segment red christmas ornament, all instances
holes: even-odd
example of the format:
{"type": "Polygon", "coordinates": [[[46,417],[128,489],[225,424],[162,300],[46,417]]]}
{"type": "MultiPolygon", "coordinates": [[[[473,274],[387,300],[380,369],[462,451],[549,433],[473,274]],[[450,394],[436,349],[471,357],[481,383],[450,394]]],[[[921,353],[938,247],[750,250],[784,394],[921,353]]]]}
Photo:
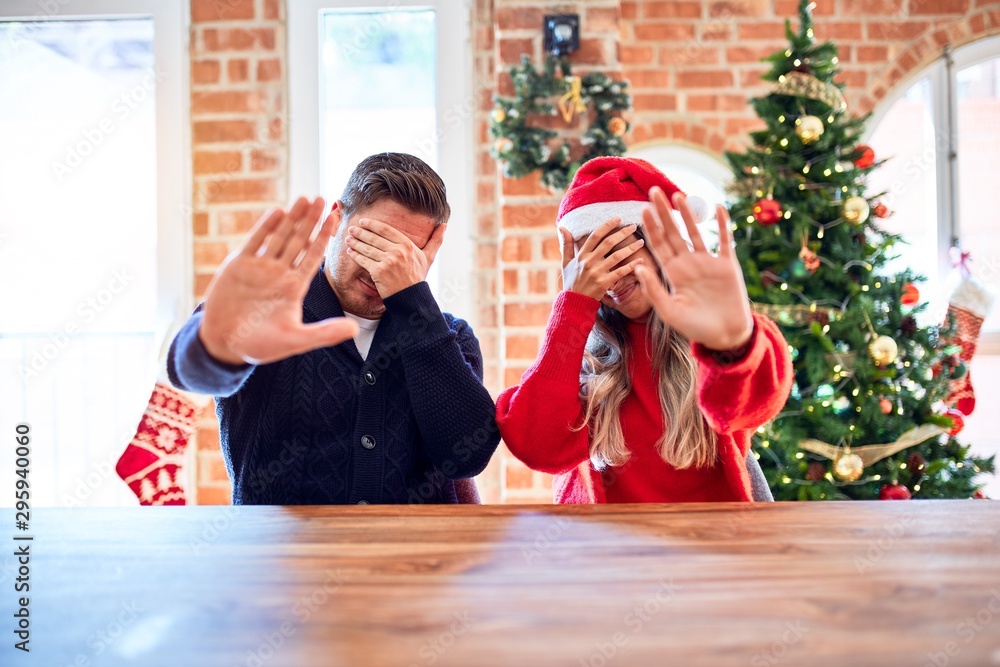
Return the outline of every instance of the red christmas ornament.
{"type": "Polygon", "coordinates": [[[866,145],[859,145],[855,151],[855,156],[854,163],[857,168],[862,169],[867,169],[874,165],[875,159],[875,153],[873,149],[866,145]]]}
{"type": "Polygon", "coordinates": [[[919,302],[920,298],[920,294],[918,288],[912,283],[906,283],[903,289],[901,299],[901,305],[908,307],[916,306],[919,302]]]}
{"type": "Polygon", "coordinates": [[[753,209],[753,215],[755,220],[760,224],[767,226],[774,225],[781,219],[783,212],[780,202],[772,198],[768,197],[757,201],[753,209]]]}
{"type": "Polygon", "coordinates": [[[941,415],[949,418],[952,422],[952,426],[948,433],[951,436],[955,436],[963,430],[964,426],[964,414],[956,409],[948,409],[941,415]]]}
{"type": "Polygon", "coordinates": [[[894,482],[894,483],[884,485],[879,492],[879,500],[911,500],[911,494],[909,490],[906,486],[894,482]]]}
{"type": "Polygon", "coordinates": [[[883,414],[887,415],[891,413],[893,409],[893,404],[888,398],[882,397],[879,402],[880,408],[883,414]]]}
{"type": "Polygon", "coordinates": [[[972,497],[974,499],[988,499],[988,496],[980,489],[975,492],[974,493],[972,497]]]}
{"type": "Polygon", "coordinates": [[[884,218],[888,217],[889,213],[888,207],[883,203],[879,202],[875,207],[874,212],[877,218],[884,218]]]}
{"type": "Polygon", "coordinates": [[[803,246],[799,254],[799,257],[803,262],[805,269],[811,274],[815,274],[821,264],[818,255],[808,247],[803,246]]]}

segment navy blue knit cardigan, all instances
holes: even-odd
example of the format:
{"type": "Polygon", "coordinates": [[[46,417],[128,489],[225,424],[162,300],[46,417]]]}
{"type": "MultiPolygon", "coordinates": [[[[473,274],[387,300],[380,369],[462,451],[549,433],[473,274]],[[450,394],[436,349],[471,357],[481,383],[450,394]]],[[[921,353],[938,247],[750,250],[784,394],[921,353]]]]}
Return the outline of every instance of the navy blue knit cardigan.
{"type": "MultiPolygon", "coordinates": [[[[168,359],[168,377],[177,388],[215,395],[223,454],[233,486],[233,504],[457,503],[454,480],[475,476],[483,470],[499,443],[494,404],[482,382],[483,364],[478,342],[467,322],[440,311],[425,281],[384,299],[386,308],[365,361],[352,340],[265,365],[229,365],[210,356],[198,336],[203,304],[198,307],[171,343],[168,359]]],[[[322,269],[312,281],[303,304],[303,322],[315,322],[344,313],[322,269]]]]}

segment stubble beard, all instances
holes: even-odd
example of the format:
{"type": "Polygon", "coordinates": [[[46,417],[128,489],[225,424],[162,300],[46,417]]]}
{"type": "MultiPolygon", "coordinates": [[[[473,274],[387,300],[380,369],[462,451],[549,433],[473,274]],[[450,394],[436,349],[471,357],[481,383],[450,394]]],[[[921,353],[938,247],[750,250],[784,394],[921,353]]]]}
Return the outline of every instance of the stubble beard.
{"type": "Polygon", "coordinates": [[[358,285],[359,278],[363,276],[373,283],[369,274],[341,251],[342,240],[334,237],[327,253],[325,270],[328,280],[344,311],[365,319],[379,319],[385,313],[386,309],[381,299],[364,293],[358,285]]]}

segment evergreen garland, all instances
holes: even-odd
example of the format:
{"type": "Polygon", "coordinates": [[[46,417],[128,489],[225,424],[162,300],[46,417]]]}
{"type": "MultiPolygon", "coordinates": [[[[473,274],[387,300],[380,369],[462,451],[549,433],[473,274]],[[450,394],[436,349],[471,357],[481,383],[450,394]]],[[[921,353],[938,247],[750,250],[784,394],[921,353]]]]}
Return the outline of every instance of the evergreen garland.
{"type": "Polygon", "coordinates": [[[580,99],[594,111],[594,120],[588,127],[580,142],[587,150],[575,160],[570,142],[565,141],[553,151],[548,142],[558,136],[557,131],[529,125],[531,116],[544,115],[557,116],[557,108],[549,101],[570,92],[571,66],[566,58],[548,55],[540,73],[524,55],[521,65],[512,67],[509,72],[516,92],[513,98],[497,96],[491,117],[490,134],[494,141],[490,152],[504,167],[504,175],[510,178],[519,178],[536,171],[541,171],[541,183],[553,190],[563,190],[568,186],[578,168],[586,161],[599,156],[621,156],[627,149],[622,138],[630,125],[618,114],[631,108],[631,99],[627,92],[628,82],[614,81],[600,71],[586,74],[581,79],[580,99]]]}

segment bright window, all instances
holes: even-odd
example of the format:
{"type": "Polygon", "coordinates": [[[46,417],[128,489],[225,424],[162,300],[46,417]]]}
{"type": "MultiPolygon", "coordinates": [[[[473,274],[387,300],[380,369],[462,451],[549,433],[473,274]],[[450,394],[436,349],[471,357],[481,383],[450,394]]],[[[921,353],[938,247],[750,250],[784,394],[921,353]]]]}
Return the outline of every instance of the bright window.
{"type": "Polygon", "coordinates": [[[443,0],[304,0],[289,3],[291,154],[290,172],[292,196],[321,194],[330,202],[339,198],[352,170],[365,156],[384,151],[411,153],[424,160],[443,177],[453,212],[443,246],[427,279],[442,308],[465,318],[473,317],[472,270],[472,128],[471,60],[468,3],[443,0]]]}
{"type": "Polygon", "coordinates": [[[931,76],[924,76],[906,90],[884,115],[870,141],[880,158],[891,158],[884,165],[872,172],[869,182],[869,193],[887,192],[881,200],[893,213],[892,217],[879,221],[880,226],[890,233],[903,234],[907,245],[896,249],[901,255],[886,268],[890,273],[912,266],[928,278],[928,285],[938,285],[943,270],[939,265],[940,247],[937,200],[938,156],[935,146],[937,135],[934,122],[933,89],[931,76]]]}
{"type": "MultiPolygon", "coordinates": [[[[948,250],[955,244],[972,253],[972,274],[988,288],[1000,293],[1000,232],[993,202],[1000,178],[1000,38],[993,38],[969,45],[933,65],[879,111],[868,141],[880,158],[893,158],[871,175],[872,192],[887,190],[886,203],[896,213],[884,223],[889,230],[903,234],[910,244],[902,249],[900,262],[929,277],[924,295],[932,300],[926,322],[941,322],[949,293],[957,278],[948,250]]],[[[972,445],[981,456],[1000,452],[1000,423],[996,410],[1000,359],[1000,303],[984,323],[977,350],[969,369],[977,397],[977,410],[967,418],[961,438],[972,445]]],[[[990,497],[1000,496],[1000,478],[992,477],[985,490],[990,497]]]]}
{"type": "MultiPolygon", "coordinates": [[[[890,231],[903,234],[908,243],[898,261],[929,277],[930,320],[942,315],[955,273],[949,253],[954,244],[972,253],[972,272],[983,284],[996,286],[1000,277],[1000,237],[991,195],[1000,182],[1000,38],[992,38],[969,45],[934,64],[880,110],[871,126],[868,142],[880,158],[892,158],[871,174],[871,192],[888,191],[885,202],[895,214],[882,224],[890,231]]],[[[995,309],[984,324],[985,342],[993,349],[1000,347],[1000,309],[995,309]]]]}
{"type": "MultiPolygon", "coordinates": [[[[974,259],[973,268],[982,281],[995,287],[1000,286],[1000,228],[994,199],[1000,184],[1000,43],[994,41],[993,57],[958,69],[956,73],[956,87],[958,143],[957,203],[958,215],[957,234],[963,248],[972,251],[974,259]]],[[[984,325],[984,330],[1000,333],[1000,308],[995,308],[984,325]]]]}
{"type": "MultiPolygon", "coordinates": [[[[32,496],[35,505],[99,505],[138,504],[134,496],[114,472],[114,464],[134,433],[155,380],[160,341],[189,287],[189,269],[181,250],[187,225],[182,198],[184,118],[182,96],[184,5],[180,2],[127,2],[123,0],[73,3],[71,20],[59,17],[60,3],[7,2],[0,6],[0,158],[0,310],[9,315],[0,322],[0,426],[12,434],[15,423],[28,423],[33,433],[32,496]]],[[[6,457],[0,463],[0,477],[10,480],[13,461],[6,457]]]]}
{"type": "Polygon", "coordinates": [[[321,159],[322,191],[333,193],[342,190],[356,164],[369,155],[383,151],[405,152],[418,156],[433,167],[438,167],[437,143],[434,139],[436,128],[436,18],[434,10],[420,9],[405,11],[396,9],[379,11],[340,10],[323,13],[321,96],[321,159]]]}

